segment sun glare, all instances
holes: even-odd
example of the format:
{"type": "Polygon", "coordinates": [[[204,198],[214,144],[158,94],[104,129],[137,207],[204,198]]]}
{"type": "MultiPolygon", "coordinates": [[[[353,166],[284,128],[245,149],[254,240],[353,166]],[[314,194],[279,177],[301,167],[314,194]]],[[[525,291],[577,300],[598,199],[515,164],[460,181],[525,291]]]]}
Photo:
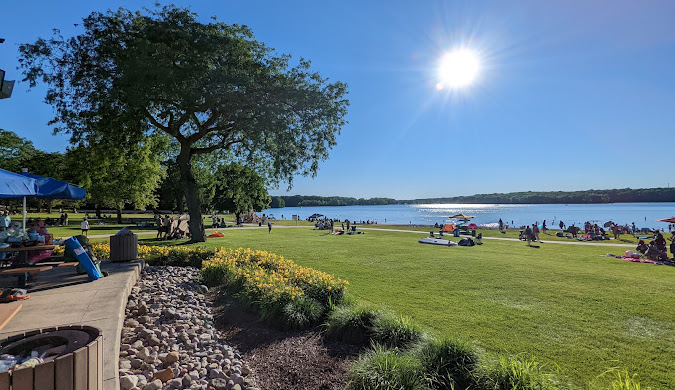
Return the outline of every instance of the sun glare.
{"type": "Polygon", "coordinates": [[[435,87],[440,90],[445,88],[458,89],[468,87],[475,81],[480,71],[480,61],[477,53],[469,49],[457,49],[445,54],[441,59],[438,71],[439,82],[435,87]]]}

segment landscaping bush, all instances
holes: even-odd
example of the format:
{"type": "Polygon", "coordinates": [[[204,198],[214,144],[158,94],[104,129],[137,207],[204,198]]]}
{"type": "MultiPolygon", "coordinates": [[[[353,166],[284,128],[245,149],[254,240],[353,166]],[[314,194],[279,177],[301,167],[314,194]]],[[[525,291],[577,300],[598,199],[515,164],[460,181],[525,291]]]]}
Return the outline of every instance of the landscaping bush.
{"type": "Polygon", "coordinates": [[[342,305],[337,307],[330,313],[325,325],[327,335],[342,342],[355,345],[368,345],[373,335],[374,324],[377,318],[383,315],[382,311],[377,310],[370,306],[356,304],[358,305],[342,305]]]}
{"type": "Polygon", "coordinates": [[[409,318],[396,315],[390,312],[379,310],[369,306],[358,305],[346,305],[338,306],[329,316],[325,325],[327,335],[343,342],[356,345],[364,345],[375,342],[386,347],[405,349],[420,340],[422,333],[421,329],[409,318]]]}
{"type": "Polygon", "coordinates": [[[474,373],[478,364],[478,356],[472,346],[466,343],[446,338],[440,340],[426,339],[419,344],[414,352],[420,362],[421,369],[426,382],[429,387],[433,389],[466,389],[475,384],[474,377],[474,373]]]}
{"type": "Polygon", "coordinates": [[[202,276],[205,283],[212,286],[222,286],[232,293],[244,303],[257,308],[263,318],[288,328],[303,328],[318,321],[331,306],[340,302],[344,296],[344,289],[348,283],[323,272],[297,265],[292,261],[268,252],[240,248],[236,250],[220,248],[215,251],[214,256],[204,263],[202,276]]]}
{"type": "MultiPolygon", "coordinates": [[[[610,390],[641,390],[642,386],[639,382],[636,374],[630,375],[627,369],[620,369],[615,367],[606,371],[597,378],[596,383],[592,383],[590,387],[594,388],[610,390]]],[[[650,390],[650,387],[647,387],[643,390],[650,390]]]]}
{"type": "Polygon", "coordinates": [[[389,312],[385,312],[381,315],[376,317],[373,325],[373,341],[384,346],[395,348],[407,348],[421,340],[423,333],[421,328],[414,323],[411,318],[394,314],[389,312]]]}
{"type": "Polygon", "coordinates": [[[375,344],[372,349],[362,354],[354,364],[352,368],[349,386],[352,389],[365,390],[396,390],[402,389],[411,390],[419,390],[428,389],[419,373],[420,369],[419,361],[407,354],[402,353],[396,349],[388,349],[382,346],[375,344]]]}
{"type": "Polygon", "coordinates": [[[558,385],[555,375],[544,371],[544,367],[533,359],[523,359],[516,357],[508,357],[500,356],[494,367],[486,367],[480,376],[479,380],[480,384],[479,388],[484,388],[492,390],[511,390],[515,389],[524,390],[556,390],[564,387],[558,385]]]}

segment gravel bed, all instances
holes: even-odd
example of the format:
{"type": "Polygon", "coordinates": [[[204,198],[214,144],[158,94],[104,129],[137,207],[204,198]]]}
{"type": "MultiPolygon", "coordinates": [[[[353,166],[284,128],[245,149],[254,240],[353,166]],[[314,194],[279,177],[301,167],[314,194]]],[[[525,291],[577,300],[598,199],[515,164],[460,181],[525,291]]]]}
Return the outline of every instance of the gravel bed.
{"type": "Polygon", "coordinates": [[[248,367],[237,350],[225,344],[221,334],[214,326],[214,318],[209,301],[205,295],[207,287],[199,284],[199,271],[195,268],[173,267],[146,267],[129,297],[121,340],[119,369],[120,389],[125,390],[150,390],[169,389],[258,390],[248,367]]]}

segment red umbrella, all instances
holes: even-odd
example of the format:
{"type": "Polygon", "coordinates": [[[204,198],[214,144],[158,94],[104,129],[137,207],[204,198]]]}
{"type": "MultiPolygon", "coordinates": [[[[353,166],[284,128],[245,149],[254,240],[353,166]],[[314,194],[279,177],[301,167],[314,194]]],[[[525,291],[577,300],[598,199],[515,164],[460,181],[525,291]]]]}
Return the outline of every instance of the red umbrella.
{"type": "Polygon", "coordinates": [[[658,220],[656,221],[671,223],[675,223],[675,217],[670,217],[672,218],[667,218],[658,220]]]}

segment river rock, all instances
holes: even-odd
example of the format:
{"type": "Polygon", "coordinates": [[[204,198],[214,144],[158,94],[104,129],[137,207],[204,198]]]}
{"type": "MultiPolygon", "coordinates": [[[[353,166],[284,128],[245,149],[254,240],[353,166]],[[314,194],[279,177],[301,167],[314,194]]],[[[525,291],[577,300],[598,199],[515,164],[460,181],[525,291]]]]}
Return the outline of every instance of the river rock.
{"type": "Polygon", "coordinates": [[[120,389],[125,390],[129,390],[133,388],[137,385],[139,381],[137,376],[135,375],[129,375],[125,376],[121,376],[119,381],[120,385],[120,389]]]}
{"type": "Polygon", "coordinates": [[[159,371],[154,374],[154,378],[161,380],[162,383],[165,383],[170,380],[174,378],[174,373],[172,369],[170,368],[166,368],[165,370],[159,371]]]}

